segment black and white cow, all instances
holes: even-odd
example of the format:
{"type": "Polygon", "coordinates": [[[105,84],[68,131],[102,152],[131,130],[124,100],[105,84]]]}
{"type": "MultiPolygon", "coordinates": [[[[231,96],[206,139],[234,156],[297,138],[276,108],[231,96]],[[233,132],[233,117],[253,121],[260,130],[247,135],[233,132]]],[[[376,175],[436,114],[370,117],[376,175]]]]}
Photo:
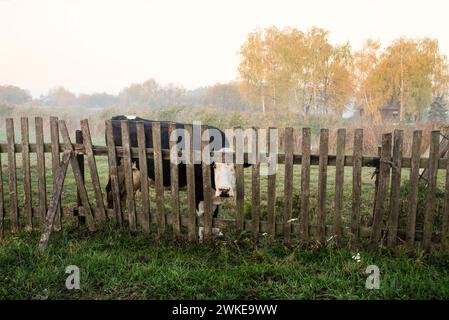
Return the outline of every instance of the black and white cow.
{"type": "MultiPolygon", "coordinates": [[[[212,197],[213,211],[213,216],[217,218],[219,206],[225,198],[233,196],[235,187],[235,168],[234,164],[211,162],[211,185],[214,192],[212,197]]],[[[121,125],[121,121],[127,120],[129,124],[130,142],[130,147],[138,147],[136,122],[140,121],[144,123],[144,127],[146,143],[147,148],[153,148],[152,125],[155,121],[149,120],[134,116],[126,116],[122,115],[112,117],[112,125],[114,142],[116,146],[122,146],[121,125]]],[[[195,183],[195,203],[198,216],[204,215],[204,201],[202,166],[201,163],[194,163],[195,183]]],[[[164,121],[158,121],[161,125],[161,149],[169,149],[170,136],[169,135],[169,125],[174,122],[164,121]]],[[[210,142],[214,141],[214,137],[221,137],[221,146],[214,145],[215,148],[229,148],[229,143],[223,131],[211,126],[207,126],[211,135],[210,142]]],[[[164,158],[162,162],[163,174],[163,183],[164,187],[169,187],[171,182],[170,177],[170,160],[164,158]]],[[[185,163],[180,163],[178,167],[179,183],[179,188],[184,188],[187,184],[187,175],[185,163]]],[[[153,159],[147,159],[149,183],[154,182],[155,178],[154,162],[153,159]]],[[[108,207],[112,208],[112,190],[109,178],[106,188],[108,203],[108,207]]],[[[178,144],[184,149],[185,140],[183,134],[185,130],[179,130],[178,144]]],[[[139,174],[133,174],[135,191],[140,188],[139,174]]],[[[132,161],[135,167],[133,170],[139,170],[139,162],[138,158],[133,158],[132,161]]],[[[180,123],[175,123],[176,129],[184,129],[184,125],[180,123]]],[[[199,145],[194,143],[194,149],[201,148],[201,141],[199,145]]],[[[214,230],[215,234],[220,231],[214,230]]],[[[120,167],[120,158],[118,160],[120,167]]],[[[122,184],[121,188],[125,189],[122,184]]],[[[250,166],[246,163],[245,166],[250,166]]]]}

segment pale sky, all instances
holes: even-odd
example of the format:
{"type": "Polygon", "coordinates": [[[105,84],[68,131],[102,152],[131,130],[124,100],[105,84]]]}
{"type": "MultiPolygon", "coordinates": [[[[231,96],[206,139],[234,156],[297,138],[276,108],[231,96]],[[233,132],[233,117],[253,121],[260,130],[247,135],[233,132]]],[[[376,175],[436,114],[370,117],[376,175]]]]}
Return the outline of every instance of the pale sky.
{"type": "Polygon", "coordinates": [[[292,26],[305,31],[314,25],[331,31],[331,41],[335,43],[350,41],[354,49],[358,49],[366,38],[371,37],[381,40],[384,45],[399,36],[418,37],[430,36],[439,39],[442,53],[449,55],[449,0],[340,0],[224,0],[220,1],[206,0],[141,0],[78,0],[0,0],[0,84],[13,84],[29,90],[36,97],[57,85],[61,85],[77,93],[107,92],[115,94],[133,82],[140,82],[153,77],[162,84],[175,83],[188,89],[236,79],[239,60],[238,52],[248,33],[256,28],[274,25],[279,27],[292,26]]]}

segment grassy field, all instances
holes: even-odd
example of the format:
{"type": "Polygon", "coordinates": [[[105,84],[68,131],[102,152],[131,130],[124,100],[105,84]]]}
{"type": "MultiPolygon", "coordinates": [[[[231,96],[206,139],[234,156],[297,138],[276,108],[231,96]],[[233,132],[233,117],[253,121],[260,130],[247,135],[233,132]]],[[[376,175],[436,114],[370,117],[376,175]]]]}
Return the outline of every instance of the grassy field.
{"type": "MultiPolygon", "coordinates": [[[[270,247],[262,242],[257,246],[244,236],[236,240],[226,237],[213,244],[196,245],[170,241],[157,241],[153,237],[116,231],[111,227],[93,234],[74,227],[71,217],[67,217],[63,232],[53,233],[47,254],[42,255],[37,251],[38,233],[12,235],[8,233],[0,240],[0,298],[65,299],[89,298],[96,299],[232,299],[236,298],[253,299],[449,299],[449,255],[439,253],[410,257],[400,252],[394,254],[384,250],[373,252],[360,250],[361,261],[357,262],[351,257],[356,253],[348,249],[284,247],[281,243],[270,247]],[[76,264],[81,270],[81,290],[66,290],[65,285],[65,267],[76,264]],[[374,263],[381,269],[381,290],[369,290],[365,289],[366,267],[374,263]]],[[[372,212],[373,186],[372,169],[363,169],[362,222],[368,224],[372,212]]],[[[76,202],[74,180],[70,169],[63,192],[63,207],[72,208],[76,202]]],[[[328,222],[332,222],[335,170],[330,166],[328,174],[327,198],[328,222]]],[[[351,169],[345,168],[345,194],[344,221],[348,223],[351,210],[351,169]]],[[[283,169],[280,165],[277,177],[277,197],[276,208],[278,217],[282,216],[283,200],[283,169]]],[[[294,215],[299,214],[300,167],[295,166],[294,179],[294,215]]],[[[249,219],[251,192],[251,169],[246,169],[245,174],[245,207],[249,219]]],[[[311,209],[314,216],[316,207],[317,170],[314,166],[311,177],[311,209]]],[[[225,202],[220,212],[220,217],[234,217],[234,202],[230,199],[225,202]]],[[[266,213],[266,177],[262,177],[261,182],[262,218],[266,213]]],[[[101,179],[106,176],[107,168],[106,157],[97,157],[97,163],[101,179]]],[[[32,161],[33,185],[33,205],[37,207],[37,184],[34,161],[32,161]]],[[[18,156],[19,205],[23,197],[20,156],[18,156]]],[[[6,158],[3,154],[3,180],[5,191],[7,186],[6,158]]],[[[47,168],[48,199],[51,194],[51,166],[47,168]]],[[[88,190],[94,205],[93,191],[87,170],[86,177],[88,190]]],[[[185,215],[185,192],[181,192],[182,211],[185,215]]],[[[439,186],[444,186],[444,172],[440,172],[439,186]]],[[[169,211],[169,192],[166,192],[166,210],[169,211]]],[[[151,193],[151,206],[154,211],[154,189],[151,193]]],[[[405,185],[407,180],[407,174],[403,175],[405,185]]],[[[49,157],[46,164],[52,164],[49,157]]]]}

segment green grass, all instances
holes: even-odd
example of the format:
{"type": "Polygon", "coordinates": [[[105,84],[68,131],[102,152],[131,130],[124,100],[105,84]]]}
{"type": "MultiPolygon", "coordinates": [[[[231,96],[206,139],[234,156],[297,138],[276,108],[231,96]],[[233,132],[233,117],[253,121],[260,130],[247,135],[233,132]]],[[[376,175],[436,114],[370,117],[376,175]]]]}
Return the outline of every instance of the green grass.
{"type": "Polygon", "coordinates": [[[287,248],[281,245],[256,247],[245,239],[235,242],[219,241],[214,244],[197,245],[171,242],[159,242],[150,238],[109,229],[95,234],[77,230],[67,230],[53,235],[48,251],[43,255],[37,250],[38,234],[21,234],[0,239],[0,299],[222,299],[449,299],[449,257],[441,255],[410,258],[401,254],[392,257],[388,252],[361,253],[361,259],[359,263],[352,259],[353,252],[345,249],[311,249],[287,248]],[[66,290],[65,285],[65,267],[76,264],[80,269],[81,290],[66,290]],[[381,280],[380,290],[366,290],[365,285],[366,277],[365,268],[373,263],[380,268],[381,280]]]}
{"type": "MultiPolygon", "coordinates": [[[[449,299],[449,257],[442,253],[411,257],[401,253],[392,254],[386,251],[369,252],[361,250],[362,261],[358,263],[351,258],[354,252],[347,249],[326,248],[318,249],[287,248],[279,244],[268,246],[263,243],[257,247],[244,237],[235,242],[229,237],[212,244],[195,245],[170,241],[160,242],[140,234],[131,234],[126,231],[119,232],[111,228],[92,234],[83,229],[75,229],[71,216],[67,216],[63,231],[52,235],[48,252],[42,256],[37,250],[39,233],[12,235],[8,233],[0,240],[0,299],[60,299],[146,299],[232,299],[236,298],[249,299],[449,299]],[[65,290],[65,268],[69,265],[77,265],[81,270],[81,291],[65,290]],[[379,266],[381,274],[381,289],[372,291],[365,289],[365,268],[372,263],[379,266]]],[[[367,225],[372,214],[373,188],[375,182],[371,178],[373,169],[364,168],[362,188],[362,224],[367,225]]],[[[73,175],[69,168],[63,192],[63,207],[70,209],[76,204],[76,190],[73,175]]],[[[351,211],[351,193],[352,173],[351,168],[345,168],[345,184],[343,222],[349,223],[351,211]]],[[[335,169],[329,166],[327,192],[327,222],[331,223],[333,218],[334,184],[335,169]]],[[[277,191],[276,212],[278,219],[282,218],[284,171],[280,165],[277,176],[277,191]]],[[[299,213],[300,177],[300,166],[294,166],[294,217],[299,213]]],[[[313,167],[311,177],[311,212],[315,217],[317,198],[317,167],[313,167]]],[[[245,200],[248,213],[250,212],[251,192],[251,169],[245,169],[245,200]]],[[[227,199],[221,208],[220,217],[233,218],[235,213],[233,199],[227,199]]],[[[267,178],[261,177],[261,217],[265,220],[267,199],[266,190],[267,178]]],[[[38,205],[38,194],[35,159],[32,154],[33,207],[38,205]]],[[[17,156],[17,167],[19,207],[23,205],[23,193],[20,155],[17,156]]],[[[105,157],[96,157],[101,182],[106,177],[107,161],[105,157]]],[[[47,198],[51,198],[52,184],[50,156],[46,158],[47,170],[47,198]]],[[[5,153],[2,157],[3,189],[8,190],[7,162],[5,153]]],[[[92,205],[95,201],[88,168],[86,164],[86,184],[92,205]]],[[[181,190],[181,212],[186,215],[186,192],[181,190]]],[[[170,210],[170,192],[165,192],[166,212],[170,210]]],[[[444,186],[444,173],[441,169],[438,182],[440,187],[444,186]]],[[[155,210],[154,190],[150,189],[151,207],[155,210]]],[[[407,181],[408,175],[404,169],[403,182],[407,181]]],[[[4,194],[8,206],[8,192],[4,194]]]]}

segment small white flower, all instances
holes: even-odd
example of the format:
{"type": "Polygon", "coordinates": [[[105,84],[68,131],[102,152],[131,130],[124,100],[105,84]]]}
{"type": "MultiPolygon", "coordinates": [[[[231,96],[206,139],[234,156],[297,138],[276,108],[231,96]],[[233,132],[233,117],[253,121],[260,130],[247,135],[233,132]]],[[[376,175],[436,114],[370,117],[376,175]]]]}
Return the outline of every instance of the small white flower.
{"type": "Polygon", "coordinates": [[[266,237],[268,235],[265,231],[265,233],[262,233],[262,236],[266,237]]]}
{"type": "Polygon", "coordinates": [[[357,254],[352,255],[352,258],[355,262],[360,263],[361,259],[360,253],[355,253],[357,254]]]}

